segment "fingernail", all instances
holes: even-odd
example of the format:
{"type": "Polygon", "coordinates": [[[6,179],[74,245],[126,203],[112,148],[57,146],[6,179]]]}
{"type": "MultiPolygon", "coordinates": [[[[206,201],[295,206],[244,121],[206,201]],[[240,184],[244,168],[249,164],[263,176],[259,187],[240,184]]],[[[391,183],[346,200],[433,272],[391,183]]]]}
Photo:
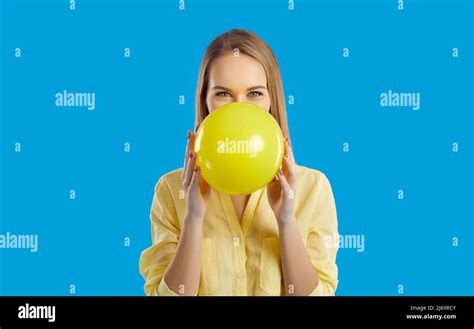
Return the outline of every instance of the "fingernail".
{"type": "Polygon", "coordinates": [[[194,172],[197,172],[198,171],[198,167],[195,167],[194,170],[194,172]]]}
{"type": "Polygon", "coordinates": [[[190,156],[189,154],[190,158],[193,158],[194,154],[193,152],[190,152],[190,156]]]}

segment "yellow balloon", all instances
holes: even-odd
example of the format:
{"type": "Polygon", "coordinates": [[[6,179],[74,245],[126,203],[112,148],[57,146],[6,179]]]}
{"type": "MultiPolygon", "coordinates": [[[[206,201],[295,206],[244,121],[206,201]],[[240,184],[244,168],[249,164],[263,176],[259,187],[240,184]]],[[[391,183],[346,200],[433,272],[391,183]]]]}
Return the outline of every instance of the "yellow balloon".
{"type": "Polygon", "coordinates": [[[233,195],[249,194],[265,186],[274,178],[282,163],[284,152],[284,139],[279,125],[270,113],[258,106],[249,103],[235,102],[220,107],[207,116],[200,126],[196,135],[194,150],[196,157],[196,164],[200,167],[202,176],[209,185],[221,192],[233,195]]]}

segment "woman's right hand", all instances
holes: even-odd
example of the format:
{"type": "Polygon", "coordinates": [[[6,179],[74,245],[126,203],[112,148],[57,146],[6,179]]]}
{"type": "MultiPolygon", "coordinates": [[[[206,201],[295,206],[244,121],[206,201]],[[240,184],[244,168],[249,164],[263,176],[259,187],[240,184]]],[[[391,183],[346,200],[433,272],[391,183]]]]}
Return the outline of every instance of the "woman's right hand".
{"type": "Polygon", "coordinates": [[[195,134],[188,130],[188,139],[184,162],[184,166],[181,177],[185,194],[187,210],[187,215],[188,219],[199,221],[203,219],[208,201],[210,197],[211,188],[200,175],[200,169],[196,164],[196,155],[193,151],[193,148],[195,140],[195,134]]]}

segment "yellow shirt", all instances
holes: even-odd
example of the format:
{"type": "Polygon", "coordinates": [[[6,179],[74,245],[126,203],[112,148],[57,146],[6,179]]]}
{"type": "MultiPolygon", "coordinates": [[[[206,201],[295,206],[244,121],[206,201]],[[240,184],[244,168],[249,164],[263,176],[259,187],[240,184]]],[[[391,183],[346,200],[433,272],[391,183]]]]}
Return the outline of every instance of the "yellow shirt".
{"type": "MultiPolygon", "coordinates": [[[[266,187],[252,193],[240,223],[237,216],[230,196],[212,189],[204,220],[201,259],[201,277],[198,295],[236,296],[245,295],[266,296],[283,294],[282,273],[279,252],[279,233],[277,221],[267,200],[266,187]]],[[[332,241],[338,236],[336,207],[331,187],[327,178],[322,172],[297,165],[297,184],[295,196],[295,215],[302,238],[312,263],[319,273],[320,282],[311,294],[315,296],[334,295],[338,282],[338,271],[335,261],[339,241],[332,241]]],[[[151,210],[152,245],[142,252],[140,260],[140,273],[145,279],[144,289],[146,294],[163,296],[176,295],[167,285],[163,279],[164,273],[176,249],[186,211],[186,205],[181,178],[182,167],[163,175],[156,185],[151,210]]]]}

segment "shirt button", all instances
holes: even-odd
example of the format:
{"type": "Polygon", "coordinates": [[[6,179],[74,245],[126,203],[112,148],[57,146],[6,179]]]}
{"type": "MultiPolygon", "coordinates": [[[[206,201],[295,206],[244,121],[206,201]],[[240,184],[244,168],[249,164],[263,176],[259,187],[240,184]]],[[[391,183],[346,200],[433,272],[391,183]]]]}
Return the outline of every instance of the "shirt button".
{"type": "Polygon", "coordinates": [[[234,246],[238,247],[236,246],[240,246],[240,239],[239,237],[235,237],[233,238],[234,246]]]}

